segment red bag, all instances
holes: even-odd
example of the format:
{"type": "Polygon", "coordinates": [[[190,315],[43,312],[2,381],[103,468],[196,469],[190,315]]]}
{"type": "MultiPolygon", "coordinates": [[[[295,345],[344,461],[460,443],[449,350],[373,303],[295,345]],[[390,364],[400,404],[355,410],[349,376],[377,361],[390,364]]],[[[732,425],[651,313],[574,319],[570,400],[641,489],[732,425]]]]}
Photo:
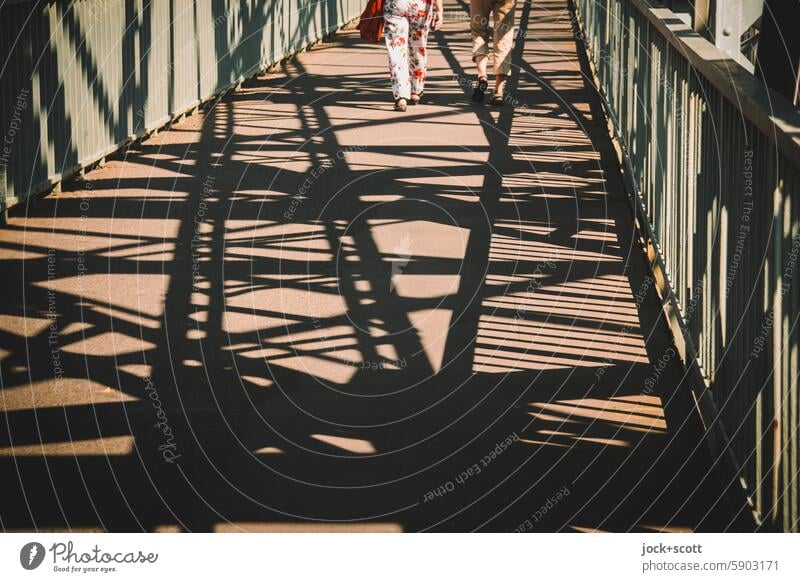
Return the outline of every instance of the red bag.
{"type": "Polygon", "coordinates": [[[383,14],[384,0],[369,0],[361,16],[357,27],[362,38],[371,42],[380,42],[383,36],[384,20],[383,14]]]}

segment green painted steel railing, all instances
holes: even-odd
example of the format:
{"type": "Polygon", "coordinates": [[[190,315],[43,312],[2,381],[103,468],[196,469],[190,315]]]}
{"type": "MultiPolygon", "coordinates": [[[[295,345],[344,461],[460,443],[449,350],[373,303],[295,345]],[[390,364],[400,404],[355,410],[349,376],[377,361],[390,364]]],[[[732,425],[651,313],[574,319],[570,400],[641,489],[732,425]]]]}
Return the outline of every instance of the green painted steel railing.
{"type": "Polygon", "coordinates": [[[798,531],[798,318],[800,298],[800,113],[679,20],[672,12],[646,0],[574,0],[579,30],[618,140],[639,222],[657,276],[661,272],[666,307],[681,355],[698,377],[698,402],[713,441],[718,441],[717,455],[731,455],[765,528],[798,531]]]}
{"type": "Polygon", "coordinates": [[[323,38],[361,14],[365,0],[8,0],[0,8],[0,133],[0,209],[47,188],[106,155],[261,70],[323,38]]]}

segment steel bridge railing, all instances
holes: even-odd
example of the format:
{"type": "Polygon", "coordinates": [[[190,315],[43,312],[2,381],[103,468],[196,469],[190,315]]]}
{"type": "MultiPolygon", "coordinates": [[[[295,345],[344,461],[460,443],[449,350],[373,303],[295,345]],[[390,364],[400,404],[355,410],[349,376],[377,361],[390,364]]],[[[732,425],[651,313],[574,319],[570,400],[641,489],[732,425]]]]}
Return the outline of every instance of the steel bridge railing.
{"type": "Polygon", "coordinates": [[[658,279],[680,355],[696,377],[698,403],[717,456],[732,456],[759,518],[767,528],[798,531],[798,387],[800,287],[800,113],[666,9],[646,0],[574,0],[578,27],[619,146],[644,243],[658,279]]]}
{"type": "Polygon", "coordinates": [[[366,0],[74,0],[7,0],[0,8],[0,139],[0,211],[34,193],[44,191],[129,142],[143,136],[252,75],[323,38],[359,15],[366,0]]]}

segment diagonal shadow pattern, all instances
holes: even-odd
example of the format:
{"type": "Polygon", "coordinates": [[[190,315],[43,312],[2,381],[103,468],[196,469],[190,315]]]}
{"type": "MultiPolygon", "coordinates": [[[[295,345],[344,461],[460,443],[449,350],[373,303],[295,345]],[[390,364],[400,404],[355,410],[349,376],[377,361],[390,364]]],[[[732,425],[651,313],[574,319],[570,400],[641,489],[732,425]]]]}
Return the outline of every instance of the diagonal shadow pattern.
{"type": "Polygon", "coordinates": [[[495,111],[468,103],[470,47],[463,4],[449,3],[447,25],[431,39],[429,101],[400,116],[390,110],[383,47],[363,45],[351,32],[244,85],[205,114],[154,137],[62,192],[19,212],[0,231],[0,265],[10,286],[0,319],[3,419],[0,459],[6,479],[0,513],[3,529],[83,529],[167,531],[281,530],[620,531],[747,529],[741,510],[723,502],[725,483],[709,455],[639,247],[597,98],[587,80],[565,1],[524,3],[514,53],[513,105],[495,111]]]}

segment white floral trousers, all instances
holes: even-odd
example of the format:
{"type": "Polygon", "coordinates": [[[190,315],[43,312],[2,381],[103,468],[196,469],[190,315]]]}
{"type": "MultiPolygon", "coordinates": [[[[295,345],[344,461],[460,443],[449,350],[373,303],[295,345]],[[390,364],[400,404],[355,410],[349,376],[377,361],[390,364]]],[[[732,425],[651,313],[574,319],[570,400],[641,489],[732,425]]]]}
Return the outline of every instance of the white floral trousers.
{"type": "Polygon", "coordinates": [[[384,7],[384,36],[388,52],[393,94],[395,100],[402,98],[409,99],[412,92],[419,95],[423,92],[426,75],[427,53],[427,40],[432,14],[432,3],[425,0],[386,0],[384,7]]]}

